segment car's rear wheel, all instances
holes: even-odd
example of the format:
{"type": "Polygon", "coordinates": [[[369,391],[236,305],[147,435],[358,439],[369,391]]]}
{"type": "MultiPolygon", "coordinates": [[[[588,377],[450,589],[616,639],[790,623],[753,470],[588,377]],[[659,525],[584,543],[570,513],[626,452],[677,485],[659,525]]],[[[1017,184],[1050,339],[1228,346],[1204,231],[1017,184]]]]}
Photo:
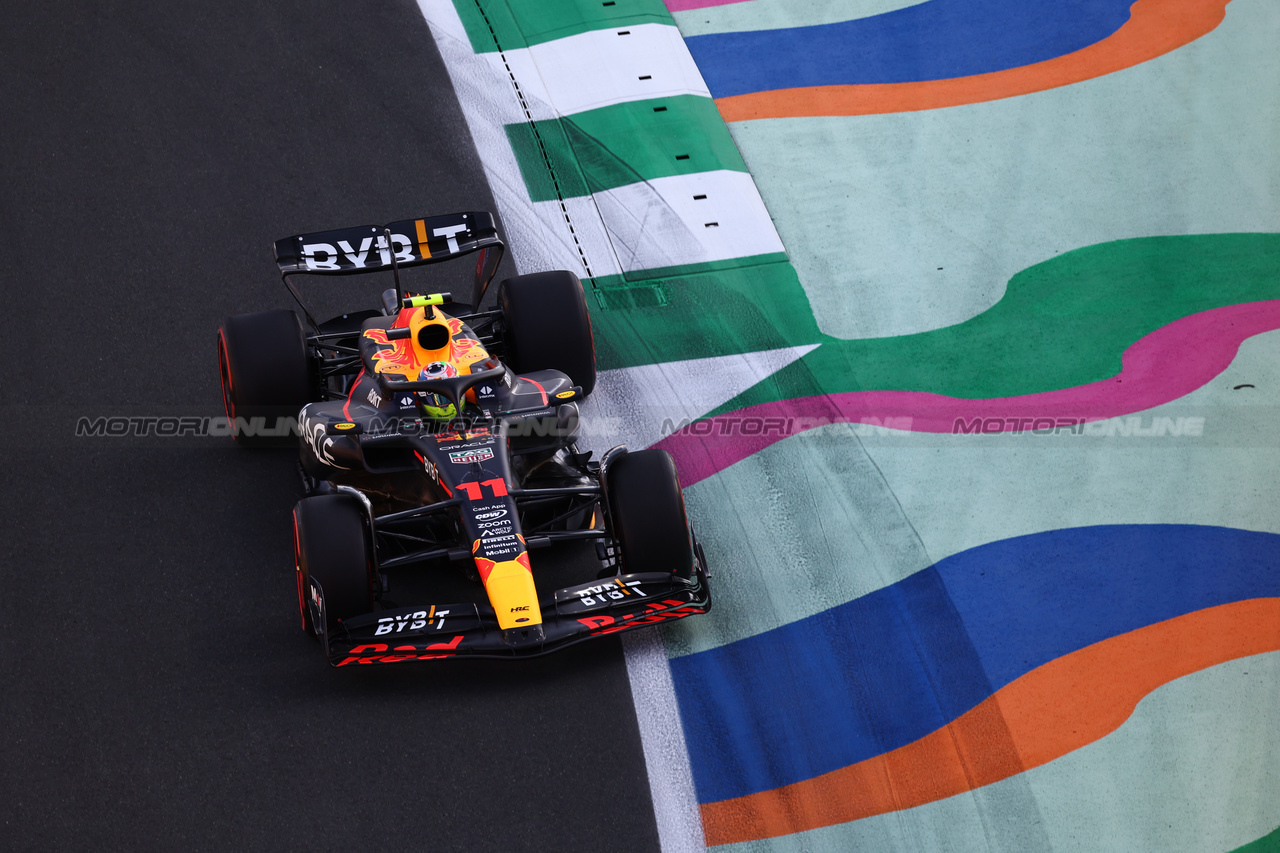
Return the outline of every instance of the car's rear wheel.
{"type": "Polygon", "coordinates": [[[623,455],[607,468],[607,494],[614,535],[620,545],[622,569],[624,573],[669,572],[688,580],[693,574],[694,550],[674,460],[665,450],[649,449],[623,455]]]}
{"type": "Polygon", "coordinates": [[[507,364],[519,374],[548,368],[563,372],[588,395],[593,389],[596,379],[596,363],[590,318],[581,282],[571,271],[549,271],[513,277],[500,282],[498,299],[506,327],[504,338],[507,364]]]}
{"type": "Polygon", "coordinates": [[[331,631],[341,620],[371,612],[373,607],[373,562],[366,517],[362,505],[353,497],[342,493],[309,497],[299,501],[294,510],[295,563],[299,606],[304,627],[321,634],[321,626],[313,620],[310,604],[310,579],[316,579],[323,593],[323,620],[331,631]]]}
{"type": "Polygon", "coordinates": [[[224,406],[236,441],[245,446],[291,445],[297,438],[287,429],[281,430],[280,418],[296,418],[301,407],[316,398],[304,331],[296,313],[286,309],[230,316],[218,331],[218,350],[224,406]]]}

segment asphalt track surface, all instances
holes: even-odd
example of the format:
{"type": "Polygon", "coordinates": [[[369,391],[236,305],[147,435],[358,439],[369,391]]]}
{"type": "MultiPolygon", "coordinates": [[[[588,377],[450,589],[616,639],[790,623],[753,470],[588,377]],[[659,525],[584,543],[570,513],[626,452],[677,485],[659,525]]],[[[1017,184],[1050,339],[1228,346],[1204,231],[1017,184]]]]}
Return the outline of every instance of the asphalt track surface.
{"type": "Polygon", "coordinates": [[[289,512],[300,491],[289,452],[243,452],[224,439],[75,438],[78,416],[220,415],[214,332],[224,315],[289,305],[271,262],[271,240],[293,233],[493,206],[446,73],[415,3],[10,3],[0,33],[0,280],[3,284],[3,466],[0,604],[0,849],[327,849],[656,850],[657,838],[621,647],[613,637],[532,661],[422,664],[334,671],[297,624],[289,512]]]}

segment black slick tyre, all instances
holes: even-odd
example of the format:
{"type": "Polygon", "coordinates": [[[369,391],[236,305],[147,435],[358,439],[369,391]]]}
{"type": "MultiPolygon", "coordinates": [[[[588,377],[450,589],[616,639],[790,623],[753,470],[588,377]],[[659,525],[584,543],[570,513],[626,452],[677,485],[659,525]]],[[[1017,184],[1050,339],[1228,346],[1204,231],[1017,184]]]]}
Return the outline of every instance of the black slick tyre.
{"type": "Polygon", "coordinates": [[[324,618],[329,630],[333,630],[340,620],[372,612],[373,605],[373,572],[370,540],[364,509],[356,499],[347,494],[310,496],[299,501],[294,510],[295,559],[299,605],[304,627],[320,634],[321,626],[314,624],[309,606],[310,579],[314,578],[323,590],[324,618]]]}
{"type": "Polygon", "coordinates": [[[649,449],[623,455],[607,469],[607,494],[614,535],[620,546],[623,573],[669,572],[686,579],[691,578],[694,562],[694,550],[674,460],[665,450],[649,449]]]}
{"type": "Polygon", "coordinates": [[[224,405],[236,442],[244,446],[290,445],[296,442],[295,435],[262,435],[242,427],[260,425],[269,430],[276,430],[278,418],[296,418],[298,411],[315,397],[304,332],[296,312],[288,310],[273,310],[229,317],[220,328],[218,334],[218,352],[224,405]]]}
{"type": "Polygon", "coordinates": [[[581,282],[574,273],[566,271],[550,271],[513,277],[500,282],[498,299],[505,323],[506,363],[519,374],[537,370],[554,369],[568,375],[573,383],[581,387],[584,395],[592,392],[596,379],[596,362],[590,319],[581,282]]]}

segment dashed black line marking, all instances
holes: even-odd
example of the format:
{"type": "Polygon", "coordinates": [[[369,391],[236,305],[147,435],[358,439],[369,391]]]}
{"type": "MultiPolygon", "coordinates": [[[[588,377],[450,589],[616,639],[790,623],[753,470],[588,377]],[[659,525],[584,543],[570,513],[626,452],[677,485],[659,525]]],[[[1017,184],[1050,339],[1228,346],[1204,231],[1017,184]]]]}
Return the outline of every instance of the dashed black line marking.
{"type": "MultiPolygon", "coordinates": [[[[584,269],[588,278],[594,278],[592,271],[566,206],[560,183],[550,158],[545,144],[535,122],[519,83],[512,70],[494,29],[482,5],[480,0],[474,0],[477,9],[484,21],[514,88],[530,128],[533,133],[546,167],[550,175],[557,199],[565,222],[568,227],[584,269]]],[[[614,4],[605,2],[606,6],[614,4]]]]}

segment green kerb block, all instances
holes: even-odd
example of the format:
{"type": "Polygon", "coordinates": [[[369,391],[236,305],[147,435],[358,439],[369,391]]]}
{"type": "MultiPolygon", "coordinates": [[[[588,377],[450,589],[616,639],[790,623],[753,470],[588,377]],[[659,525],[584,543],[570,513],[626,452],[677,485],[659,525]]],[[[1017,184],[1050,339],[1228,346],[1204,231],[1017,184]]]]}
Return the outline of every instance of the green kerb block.
{"type": "Polygon", "coordinates": [[[454,4],[463,23],[474,50],[478,53],[517,49],[591,31],[651,23],[674,26],[674,20],[661,0],[508,0],[454,0],[454,4]]]}
{"type": "Polygon", "coordinates": [[[574,197],[658,178],[717,170],[748,171],[712,99],[700,96],[683,95],[619,104],[575,114],[562,119],[507,125],[506,132],[533,201],[555,200],[557,183],[562,197],[574,197]]]}

